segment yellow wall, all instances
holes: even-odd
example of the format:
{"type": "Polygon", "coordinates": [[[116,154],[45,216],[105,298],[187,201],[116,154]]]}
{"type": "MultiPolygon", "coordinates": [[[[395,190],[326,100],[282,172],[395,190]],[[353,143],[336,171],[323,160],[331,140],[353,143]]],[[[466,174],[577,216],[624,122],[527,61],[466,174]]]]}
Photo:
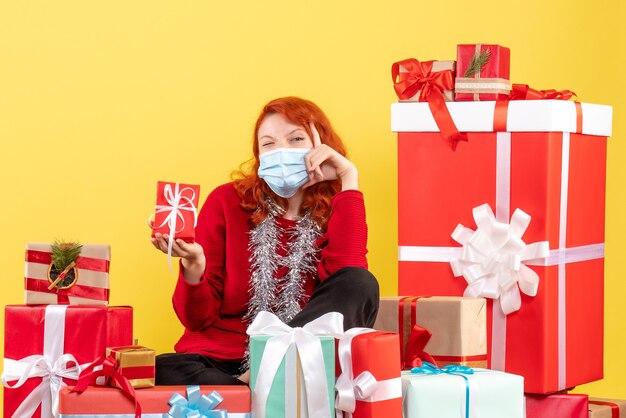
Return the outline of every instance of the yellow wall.
{"type": "Polygon", "coordinates": [[[156,180],[170,180],[202,184],[202,200],[213,187],[228,180],[229,173],[249,156],[252,125],[262,104],[275,96],[296,95],[314,100],[325,110],[346,142],[358,168],[367,203],[371,270],[379,277],[384,294],[396,293],[397,188],[395,135],[389,130],[390,103],[396,100],[390,77],[390,63],[403,58],[454,59],[456,43],[491,42],[511,47],[513,80],[541,88],[571,88],[583,101],[614,105],[614,137],[609,144],[606,255],[606,379],[579,389],[597,395],[626,397],[623,296],[626,292],[626,264],[619,258],[626,252],[623,181],[626,171],[626,117],[624,93],[624,7],[619,0],[591,2],[587,0],[466,1],[299,1],[119,1],[0,1],[0,203],[3,229],[0,244],[2,275],[0,305],[22,303],[24,243],[65,238],[112,245],[112,304],[129,304],[135,307],[135,334],[142,344],[169,352],[181,331],[169,302],[175,279],[167,270],[166,258],[151,248],[146,220],[154,205],[156,180]]]}

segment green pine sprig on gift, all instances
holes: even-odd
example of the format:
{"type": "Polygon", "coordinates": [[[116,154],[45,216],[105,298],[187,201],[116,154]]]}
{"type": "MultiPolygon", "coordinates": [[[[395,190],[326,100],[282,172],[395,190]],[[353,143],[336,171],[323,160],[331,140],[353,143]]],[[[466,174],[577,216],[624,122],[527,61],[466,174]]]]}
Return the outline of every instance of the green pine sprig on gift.
{"type": "Polygon", "coordinates": [[[471,77],[475,74],[479,74],[482,70],[484,66],[488,63],[491,55],[491,51],[488,47],[485,51],[475,54],[472,58],[470,62],[469,66],[464,75],[465,78],[471,77]]]}
{"type": "Polygon", "coordinates": [[[76,262],[77,258],[80,254],[83,246],[79,243],[73,242],[63,242],[56,240],[51,246],[51,257],[52,263],[56,269],[60,272],[66,269],[72,262],[76,262]]]}

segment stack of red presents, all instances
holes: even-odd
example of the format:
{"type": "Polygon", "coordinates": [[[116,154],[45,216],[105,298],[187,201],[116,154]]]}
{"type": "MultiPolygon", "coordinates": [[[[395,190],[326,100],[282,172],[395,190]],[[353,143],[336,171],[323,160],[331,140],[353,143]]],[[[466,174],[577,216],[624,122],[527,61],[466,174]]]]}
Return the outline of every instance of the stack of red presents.
{"type": "MultiPolygon", "coordinates": [[[[78,245],[71,264],[62,269],[56,269],[53,245],[46,243],[28,243],[26,250],[25,305],[5,306],[4,370],[1,378],[4,385],[4,417],[24,418],[134,416],[167,416],[170,410],[180,412],[191,408],[202,397],[197,393],[187,396],[187,387],[155,387],[155,351],[133,344],[133,309],[129,306],[108,307],[110,250],[108,245],[78,245]]],[[[206,395],[216,391],[211,409],[233,411],[239,417],[250,416],[250,395],[247,387],[202,387],[202,393],[206,395]]]]}
{"type": "MultiPolygon", "coordinates": [[[[392,105],[392,130],[398,132],[399,294],[414,296],[382,297],[375,327],[344,330],[341,314],[329,313],[301,328],[290,328],[269,312],[261,312],[249,327],[251,384],[247,386],[154,386],[154,350],[132,344],[132,307],[108,307],[110,248],[104,245],[84,245],[78,250],[70,244],[28,244],[26,254],[26,305],[5,307],[4,417],[123,418],[139,417],[322,418],[330,417],[459,418],[622,417],[626,402],[566,393],[573,387],[603,378],[603,291],[606,142],[611,133],[611,107],[577,102],[573,91],[541,90],[509,83],[509,49],[496,45],[458,45],[457,61],[399,61],[392,66],[393,83],[400,102],[392,105]],[[58,266],[59,251],[74,254],[73,262],[58,266]]],[[[179,238],[193,240],[198,193],[196,186],[160,182],[154,227],[179,238]]]]}
{"type": "MultiPolygon", "coordinates": [[[[433,334],[423,351],[440,363],[457,362],[473,367],[477,365],[522,377],[526,404],[515,403],[504,416],[537,417],[582,417],[619,416],[625,401],[587,399],[586,395],[566,394],[575,386],[603,379],[603,294],[606,158],[607,137],[611,135],[612,107],[578,102],[574,92],[567,90],[536,90],[526,85],[510,83],[510,49],[498,45],[470,44],[457,46],[457,61],[421,61],[409,59],[395,63],[392,68],[393,85],[400,101],[391,105],[391,129],[398,134],[398,243],[399,273],[398,292],[402,295],[426,295],[382,301],[383,328],[400,332],[406,345],[415,323],[433,334]]],[[[490,405],[481,396],[497,397],[485,389],[486,377],[476,368],[468,380],[454,376],[461,392],[467,390],[469,400],[467,416],[490,416],[490,405]]],[[[413,387],[415,378],[407,383],[403,373],[405,412],[409,417],[448,416],[437,407],[422,409],[427,400],[413,387]]],[[[439,376],[421,375],[416,379],[429,380],[432,402],[443,402],[442,388],[434,385],[439,376]]]]}

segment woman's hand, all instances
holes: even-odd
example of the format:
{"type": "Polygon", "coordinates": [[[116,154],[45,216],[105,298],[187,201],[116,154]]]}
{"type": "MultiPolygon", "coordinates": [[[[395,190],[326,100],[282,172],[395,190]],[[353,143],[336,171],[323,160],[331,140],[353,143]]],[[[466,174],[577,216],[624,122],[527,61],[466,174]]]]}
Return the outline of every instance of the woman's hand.
{"type": "MultiPolygon", "coordinates": [[[[188,243],[179,239],[173,241],[172,252],[172,256],[177,257],[181,257],[181,261],[183,268],[183,274],[186,281],[190,283],[195,283],[199,282],[205,269],[206,262],[202,246],[196,242],[192,243],[188,243]]],[[[155,248],[167,254],[168,248],[169,234],[156,233],[154,237],[151,238],[151,242],[155,248]]]]}
{"type": "Polygon", "coordinates": [[[354,164],[332,148],[322,143],[318,132],[313,122],[309,122],[309,126],[313,135],[313,149],[304,157],[306,166],[309,173],[309,180],[302,188],[306,188],[323,181],[340,179],[342,184],[342,190],[358,189],[358,173],[354,164]]]}

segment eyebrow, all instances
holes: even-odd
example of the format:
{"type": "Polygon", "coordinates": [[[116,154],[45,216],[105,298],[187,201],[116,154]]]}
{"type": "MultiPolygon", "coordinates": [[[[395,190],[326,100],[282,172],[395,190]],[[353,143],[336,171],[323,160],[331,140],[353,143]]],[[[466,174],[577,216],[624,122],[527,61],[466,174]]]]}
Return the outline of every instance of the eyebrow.
{"type": "MultiPolygon", "coordinates": [[[[298,131],[305,131],[301,128],[297,128],[287,134],[287,136],[291,135],[298,131]]],[[[260,137],[259,140],[261,140],[265,138],[268,138],[274,140],[275,138],[269,135],[264,135],[260,137]]]]}

